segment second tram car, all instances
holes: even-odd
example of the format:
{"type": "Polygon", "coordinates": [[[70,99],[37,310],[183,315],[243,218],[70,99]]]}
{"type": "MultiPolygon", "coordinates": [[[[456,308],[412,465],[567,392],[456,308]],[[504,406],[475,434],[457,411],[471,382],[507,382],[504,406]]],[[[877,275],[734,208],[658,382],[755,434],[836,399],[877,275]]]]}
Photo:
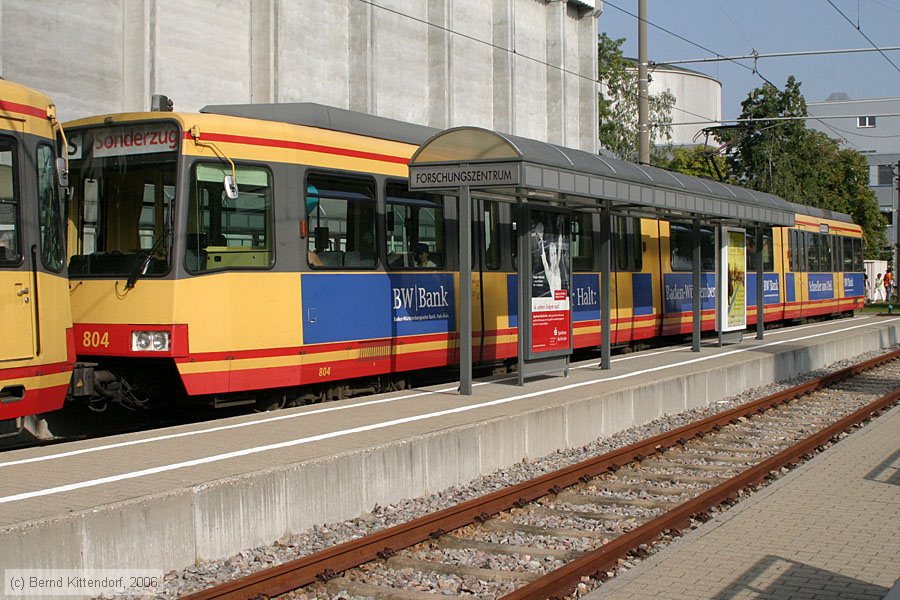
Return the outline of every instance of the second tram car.
{"type": "MultiPolygon", "coordinates": [[[[330,399],[400,385],[406,372],[457,363],[458,254],[455,198],[407,189],[407,161],[433,130],[313,105],[214,107],[199,114],[156,112],[99,116],[68,123],[72,180],[70,216],[70,271],[76,347],[80,363],[74,388],[93,402],[115,401],[143,408],[161,398],[209,402],[219,407],[250,402],[262,407],[330,399]]],[[[797,206],[797,227],[764,230],[765,321],[851,312],[863,305],[861,229],[843,215],[797,206]]],[[[621,345],[691,331],[690,300],[668,291],[688,283],[693,265],[689,224],[619,216],[614,222],[612,341],[621,345]]],[[[514,206],[475,195],[473,302],[474,359],[485,364],[514,358],[517,351],[514,206]]],[[[598,215],[572,212],[573,326],[576,348],[600,345],[598,215]]],[[[714,230],[703,230],[703,287],[715,289],[714,230]]],[[[755,323],[755,257],[750,257],[748,288],[748,322],[755,323]]],[[[714,298],[703,296],[703,329],[714,329],[714,298]]]]}
{"type": "Polygon", "coordinates": [[[58,174],[57,126],[54,105],[49,97],[19,84],[0,80],[0,438],[16,436],[26,427],[25,417],[59,409],[64,403],[75,359],[66,275],[63,213],[58,174]]]}

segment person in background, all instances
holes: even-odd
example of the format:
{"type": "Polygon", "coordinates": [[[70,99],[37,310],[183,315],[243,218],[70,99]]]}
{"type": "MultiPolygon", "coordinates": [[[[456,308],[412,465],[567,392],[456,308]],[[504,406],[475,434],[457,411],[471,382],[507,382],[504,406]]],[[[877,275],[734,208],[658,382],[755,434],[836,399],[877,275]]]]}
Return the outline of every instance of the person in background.
{"type": "Polygon", "coordinates": [[[435,268],[436,264],[430,260],[429,255],[428,246],[423,243],[417,243],[414,249],[414,266],[418,268],[435,268]]]}
{"type": "Polygon", "coordinates": [[[890,301],[892,296],[894,283],[893,278],[892,272],[892,268],[888,267],[884,276],[883,280],[885,291],[885,297],[886,301],[890,301]]]}
{"type": "Polygon", "coordinates": [[[873,290],[873,302],[884,301],[886,300],[885,293],[885,289],[884,284],[883,275],[879,272],[876,277],[873,290]]]}

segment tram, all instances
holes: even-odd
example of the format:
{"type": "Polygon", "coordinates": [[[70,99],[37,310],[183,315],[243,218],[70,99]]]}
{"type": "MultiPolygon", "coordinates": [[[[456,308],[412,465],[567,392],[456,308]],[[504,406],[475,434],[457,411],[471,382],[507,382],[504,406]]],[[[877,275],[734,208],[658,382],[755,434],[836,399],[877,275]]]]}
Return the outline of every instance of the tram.
{"type": "Polygon", "coordinates": [[[61,130],[56,120],[55,106],[48,96],[18,84],[0,79],[0,333],[0,439],[19,435],[23,429],[34,427],[33,416],[61,408],[65,400],[75,359],[66,267],[64,216],[61,188],[65,186],[65,162],[59,155],[57,137],[61,130]]]}
{"type": "MultiPolygon", "coordinates": [[[[217,405],[255,404],[262,408],[341,398],[358,392],[397,389],[413,371],[453,365],[458,362],[458,234],[456,198],[408,190],[408,158],[435,130],[315,105],[240,105],[208,108],[198,114],[158,111],[90,117],[67,124],[71,173],[69,274],[78,366],[73,389],[90,402],[117,402],[141,408],[179,400],[217,405]]],[[[863,305],[861,231],[847,216],[798,206],[797,227],[764,230],[765,321],[854,312],[863,305]]],[[[692,278],[691,232],[688,224],[624,216],[614,218],[612,341],[619,346],[691,331],[690,298],[679,292],[692,278]]],[[[515,206],[475,194],[473,240],[473,355],[481,364],[509,362],[517,353],[515,206]]],[[[572,212],[571,252],[574,344],[578,348],[600,346],[598,214],[572,212]]],[[[703,229],[703,288],[715,290],[714,229],[703,229]]],[[[704,329],[714,329],[714,298],[701,292],[704,329]]],[[[755,322],[755,266],[750,259],[748,290],[749,323],[755,322]]]]}

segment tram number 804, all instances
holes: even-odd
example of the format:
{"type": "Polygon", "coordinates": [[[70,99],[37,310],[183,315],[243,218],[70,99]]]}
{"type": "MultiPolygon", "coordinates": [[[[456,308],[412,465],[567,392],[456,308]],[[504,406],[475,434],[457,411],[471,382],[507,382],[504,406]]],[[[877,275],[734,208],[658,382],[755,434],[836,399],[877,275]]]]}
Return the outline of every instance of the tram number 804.
{"type": "Polygon", "coordinates": [[[332,367],[329,366],[325,367],[319,367],[318,372],[319,377],[326,377],[331,375],[331,368],[332,367]]]}
{"type": "Polygon", "coordinates": [[[101,346],[105,348],[109,348],[109,332],[90,331],[86,331],[83,333],[82,346],[86,348],[97,348],[101,346]]]}

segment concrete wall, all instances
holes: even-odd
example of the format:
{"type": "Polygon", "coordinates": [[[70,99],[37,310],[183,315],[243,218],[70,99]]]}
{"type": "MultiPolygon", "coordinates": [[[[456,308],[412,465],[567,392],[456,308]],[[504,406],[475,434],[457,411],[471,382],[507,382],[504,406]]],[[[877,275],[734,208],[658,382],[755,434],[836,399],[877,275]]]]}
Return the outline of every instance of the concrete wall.
{"type": "Polygon", "coordinates": [[[166,94],[174,100],[176,111],[195,111],[207,104],[311,101],[441,128],[462,125],[476,125],[595,152],[597,148],[596,59],[597,18],[589,3],[573,1],[513,0],[295,0],[85,0],[78,2],[35,2],[31,0],[0,0],[0,75],[36,88],[53,96],[63,120],[99,113],[147,110],[152,93],[166,94]]]}
{"type": "Polygon", "coordinates": [[[302,463],[280,466],[267,470],[43,520],[0,528],[0,564],[7,568],[120,568],[153,566],[167,570],[186,567],[198,560],[228,557],[243,549],[268,544],[290,532],[298,532],[319,524],[352,518],[381,505],[429,494],[511,465],[523,459],[543,456],[562,448],[577,447],[635,425],[647,423],[662,416],[702,406],[758,386],[787,379],[863,353],[893,347],[900,339],[900,325],[888,322],[874,331],[868,327],[845,335],[768,347],[718,369],[702,368],[632,386],[624,385],[608,394],[575,394],[567,401],[463,427],[448,428],[422,436],[302,463]]]}

